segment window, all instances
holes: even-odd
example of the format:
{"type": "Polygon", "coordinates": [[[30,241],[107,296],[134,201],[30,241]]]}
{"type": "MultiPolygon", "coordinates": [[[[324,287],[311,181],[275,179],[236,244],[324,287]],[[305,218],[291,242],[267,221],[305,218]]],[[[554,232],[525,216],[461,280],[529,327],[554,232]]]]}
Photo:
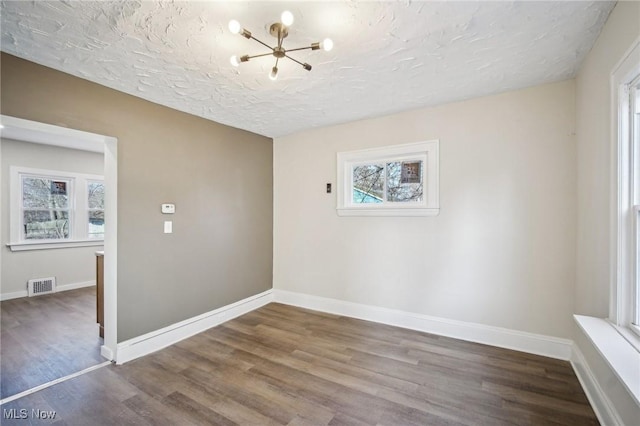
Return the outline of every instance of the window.
{"type": "Polygon", "coordinates": [[[28,240],[63,239],[69,239],[69,231],[70,205],[69,194],[72,190],[72,181],[68,179],[24,174],[21,178],[21,184],[22,202],[20,208],[20,213],[22,224],[23,239],[28,240]]]}
{"type": "Polygon", "coordinates": [[[439,210],[438,199],[438,140],[411,144],[401,145],[357,151],[338,153],[338,214],[342,216],[422,216],[437,215],[439,210]]]}
{"type": "Polygon", "coordinates": [[[87,181],[87,188],[88,214],[87,213],[88,237],[91,238],[104,239],[104,183],[101,181],[87,181]]]}
{"type": "Polygon", "coordinates": [[[11,231],[11,241],[9,245],[13,251],[34,249],[90,245],[101,245],[104,237],[104,185],[102,176],[15,167],[11,167],[11,231]],[[92,240],[91,244],[85,243],[92,240]]]}
{"type": "Polygon", "coordinates": [[[622,331],[629,330],[640,335],[640,60],[640,43],[634,50],[620,66],[613,75],[614,94],[617,106],[617,122],[614,128],[618,136],[614,139],[617,155],[613,166],[617,172],[617,179],[614,179],[612,189],[616,195],[614,208],[616,213],[613,217],[613,228],[617,243],[613,245],[612,281],[613,282],[610,312],[610,318],[622,331]]]}

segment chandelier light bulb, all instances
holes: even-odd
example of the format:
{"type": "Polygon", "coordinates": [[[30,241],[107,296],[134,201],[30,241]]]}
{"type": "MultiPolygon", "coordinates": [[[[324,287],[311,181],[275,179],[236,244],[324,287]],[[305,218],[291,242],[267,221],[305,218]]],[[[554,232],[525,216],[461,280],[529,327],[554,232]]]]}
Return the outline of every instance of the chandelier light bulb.
{"type": "Polygon", "coordinates": [[[294,20],[293,14],[289,11],[284,11],[281,15],[281,20],[282,24],[286,26],[290,26],[293,24],[294,20]]]}
{"type": "Polygon", "coordinates": [[[332,40],[328,38],[327,38],[323,40],[322,45],[323,50],[327,51],[331,51],[332,50],[334,45],[332,40]]]}
{"type": "Polygon", "coordinates": [[[240,23],[236,20],[231,20],[229,23],[229,30],[234,34],[239,34],[241,27],[240,23]]]}
{"type": "Polygon", "coordinates": [[[230,61],[231,65],[235,67],[238,67],[240,63],[237,56],[236,55],[232,55],[234,56],[231,56],[230,61]]]}
{"type": "Polygon", "coordinates": [[[273,81],[275,81],[277,79],[278,73],[278,68],[274,66],[271,71],[269,75],[269,78],[273,81]]]}

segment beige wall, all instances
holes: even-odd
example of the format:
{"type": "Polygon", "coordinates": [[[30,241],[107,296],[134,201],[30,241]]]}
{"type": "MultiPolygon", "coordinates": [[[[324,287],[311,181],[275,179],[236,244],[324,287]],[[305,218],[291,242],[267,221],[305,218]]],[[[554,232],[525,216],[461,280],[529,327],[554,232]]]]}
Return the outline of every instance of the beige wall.
{"type": "Polygon", "coordinates": [[[118,341],[122,341],[200,314],[272,288],[272,143],[270,139],[166,108],[2,53],[2,87],[1,114],[117,137],[118,143],[118,341]],[[176,203],[176,213],[172,217],[174,234],[164,234],[160,205],[167,202],[176,203]]]}
{"type": "Polygon", "coordinates": [[[274,140],[274,288],[446,318],[562,337],[571,336],[575,271],[575,247],[576,183],[574,127],[574,81],[567,81],[510,93],[303,132],[274,140]],[[371,217],[337,217],[335,194],[325,194],[325,182],[336,182],[336,152],[420,141],[440,139],[440,216],[413,218],[371,217]]]}
{"type": "Polygon", "coordinates": [[[58,286],[95,282],[95,252],[103,247],[90,247],[13,252],[6,246],[10,238],[9,224],[10,220],[9,200],[10,166],[16,166],[99,175],[103,175],[104,165],[104,158],[102,154],[4,139],[0,141],[1,160],[1,184],[0,193],[1,209],[0,216],[2,220],[1,226],[2,244],[1,271],[2,275],[0,293],[4,296],[11,293],[25,292],[27,279],[56,276],[58,286]]]}
{"type": "MultiPolygon", "coordinates": [[[[609,311],[611,282],[610,278],[611,264],[610,260],[611,238],[610,224],[612,159],[611,154],[612,125],[611,96],[611,76],[616,66],[640,37],[640,2],[618,2],[594,46],[582,66],[576,79],[576,114],[578,187],[577,272],[575,299],[575,313],[599,317],[608,317],[609,311]]],[[[575,327],[573,339],[584,356],[603,393],[608,396],[623,424],[637,424],[640,413],[640,407],[608,363],[579,328],[575,327]]],[[[629,369],[637,371],[637,366],[628,365],[629,369]]]]}
{"type": "Polygon", "coordinates": [[[610,266],[611,150],[611,104],[610,79],[615,67],[640,34],[640,2],[618,2],[611,14],[596,43],[585,60],[576,79],[576,86],[578,190],[578,205],[576,313],[606,318],[609,314],[610,266]]]}

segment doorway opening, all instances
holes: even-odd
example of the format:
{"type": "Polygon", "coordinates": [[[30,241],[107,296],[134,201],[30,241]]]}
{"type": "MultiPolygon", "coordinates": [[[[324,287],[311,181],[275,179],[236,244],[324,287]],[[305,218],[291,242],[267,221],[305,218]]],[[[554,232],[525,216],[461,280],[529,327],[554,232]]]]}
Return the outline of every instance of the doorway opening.
{"type": "MultiPolygon", "coordinates": [[[[117,332],[116,328],[117,274],[117,138],[6,116],[0,115],[0,135],[2,144],[24,143],[28,145],[39,144],[42,150],[64,148],[82,152],[89,158],[89,153],[102,155],[104,182],[104,253],[103,298],[104,336],[98,340],[99,332],[96,315],[98,306],[96,286],[86,281],[76,289],[69,285],[61,291],[29,298],[22,296],[23,289],[17,292],[12,288],[14,279],[3,271],[0,275],[0,291],[3,301],[1,306],[3,326],[2,347],[23,347],[24,351],[30,353],[37,351],[45,355],[37,360],[42,366],[41,370],[49,369],[48,374],[42,374],[42,383],[33,377],[11,386],[5,385],[12,375],[11,371],[21,374],[11,367],[22,365],[16,352],[3,351],[2,361],[3,384],[0,399],[10,397],[9,393],[21,392],[26,384],[30,386],[40,385],[87,368],[86,362],[97,364],[116,360],[117,332]],[[38,339],[38,333],[46,333],[46,322],[59,322],[60,328],[67,327],[67,335],[72,336],[73,326],[65,325],[61,316],[54,320],[57,311],[70,313],[78,318],[90,317],[96,321],[93,337],[87,340],[95,353],[90,356],[88,361],[76,363],[72,345],[74,338],[69,336],[67,343],[61,336],[55,350],[43,346],[46,339],[38,339]],[[20,321],[31,324],[18,333],[5,333],[5,325],[19,327],[20,321]],[[60,361],[55,358],[66,354],[70,359],[60,361]]],[[[77,239],[59,243],[69,245],[59,250],[43,244],[38,248],[36,242],[15,240],[10,230],[16,215],[5,212],[1,214],[0,238],[6,245],[0,252],[0,262],[28,261],[28,256],[19,256],[32,250],[46,261],[55,263],[60,254],[68,247],[81,247],[85,250],[100,250],[95,241],[77,239]]],[[[9,185],[15,185],[15,179],[8,179],[7,161],[0,156],[2,171],[0,179],[0,196],[8,200],[9,185]]],[[[90,210],[90,229],[95,230],[101,213],[93,206],[90,210]]],[[[64,194],[67,189],[63,179],[59,179],[51,193],[64,194]]],[[[96,271],[97,258],[93,258],[90,268],[96,271]]],[[[37,223],[29,232],[49,232],[37,228],[37,223]]],[[[88,188],[95,188],[97,183],[93,182],[88,188]]],[[[24,215],[37,213],[20,211],[24,215]]],[[[60,216],[62,211],[55,211],[60,216]]]]}

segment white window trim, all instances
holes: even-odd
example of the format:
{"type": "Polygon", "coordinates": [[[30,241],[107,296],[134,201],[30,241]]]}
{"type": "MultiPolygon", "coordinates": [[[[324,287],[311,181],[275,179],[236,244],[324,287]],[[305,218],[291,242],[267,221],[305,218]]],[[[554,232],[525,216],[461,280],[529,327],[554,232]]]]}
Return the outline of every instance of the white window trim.
{"type": "Polygon", "coordinates": [[[88,212],[87,187],[87,181],[104,181],[104,177],[100,175],[87,174],[63,171],[31,168],[18,166],[10,166],[10,242],[6,245],[13,251],[21,251],[51,249],[79,247],[100,246],[104,245],[104,240],[97,238],[88,238],[88,228],[82,219],[83,215],[88,212]],[[53,177],[62,179],[71,180],[74,193],[74,199],[70,201],[70,219],[71,225],[70,238],[58,240],[24,240],[21,230],[21,209],[22,191],[20,178],[22,174],[53,177]]]}
{"type": "MultiPolygon", "coordinates": [[[[634,267],[632,275],[631,291],[629,291],[632,306],[629,308],[628,317],[621,319],[624,324],[618,324],[628,327],[632,332],[636,334],[638,338],[633,342],[640,353],[640,272],[637,268],[640,258],[640,205],[636,204],[640,201],[634,201],[635,205],[632,208],[632,232],[635,237],[633,240],[633,263],[634,267]]],[[[636,191],[640,190],[640,176],[634,176],[636,191]]],[[[640,143],[637,142],[640,136],[636,135],[636,148],[640,148],[640,143]]],[[[637,163],[639,160],[640,153],[636,152],[634,155],[637,163]]],[[[636,93],[640,94],[640,91],[636,93]]]]}
{"type": "Polygon", "coordinates": [[[611,252],[611,282],[609,319],[615,326],[625,328],[636,332],[638,327],[632,327],[634,291],[636,244],[633,238],[631,230],[635,227],[634,221],[630,214],[633,208],[633,200],[630,181],[633,177],[633,171],[629,160],[633,154],[631,144],[628,136],[631,130],[630,116],[629,87],[632,82],[640,73],[640,43],[636,42],[634,47],[615,69],[611,79],[613,133],[612,138],[612,167],[611,192],[612,196],[611,233],[612,237],[611,252]]]}
{"type": "Polygon", "coordinates": [[[439,214],[439,139],[429,141],[346,152],[338,152],[337,157],[337,215],[342,216],[435,216],[439,214]],[[423,202],[368,204],[358,204],[352,202],[352,171],[354,165],[371,163],[379,161],[384,162],[408,160],[413,159],[422,160],[424,165],[423,169],[424,195],[423,202]]]}

